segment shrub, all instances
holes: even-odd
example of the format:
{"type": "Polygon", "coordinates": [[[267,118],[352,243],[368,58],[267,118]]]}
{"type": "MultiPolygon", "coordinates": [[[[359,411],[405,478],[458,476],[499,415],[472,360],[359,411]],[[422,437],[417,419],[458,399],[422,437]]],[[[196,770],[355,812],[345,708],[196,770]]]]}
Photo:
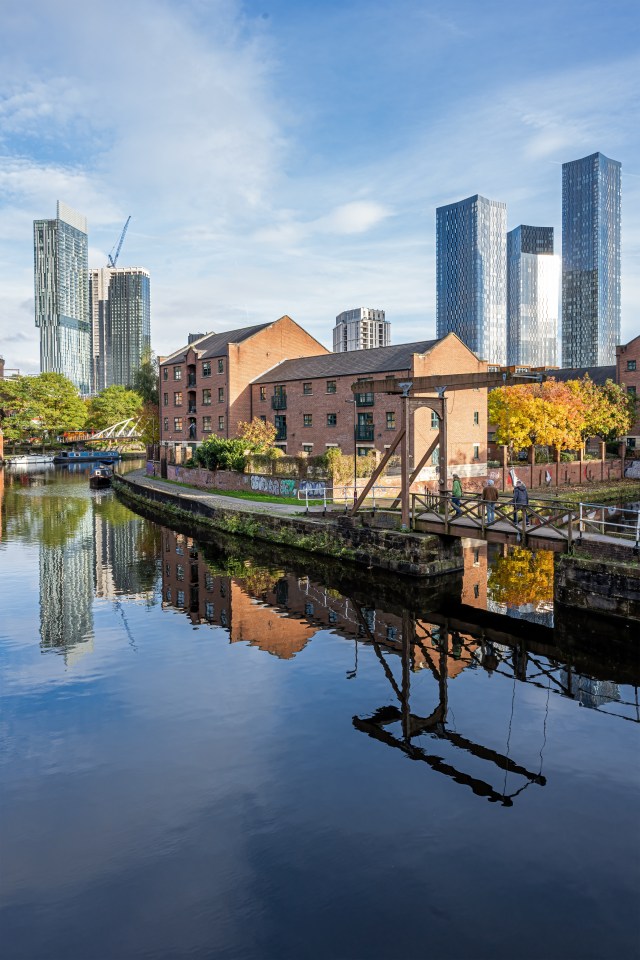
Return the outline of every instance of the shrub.
{"type": "Polygon", "coordinates": [[[210,470],[232,470],[243,472],[246,464],[246,442],[241,439],[227,439],[215,437],[210,437],[197,448],[193,460],[195,465],[204,467],[210,470]]]}

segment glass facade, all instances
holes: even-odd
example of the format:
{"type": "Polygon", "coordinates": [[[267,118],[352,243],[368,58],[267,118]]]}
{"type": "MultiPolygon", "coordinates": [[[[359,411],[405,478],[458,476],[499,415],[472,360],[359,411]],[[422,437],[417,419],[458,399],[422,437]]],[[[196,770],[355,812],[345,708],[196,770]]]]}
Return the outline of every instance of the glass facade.
{"type": "Polygon", "coordinates": [[[507,361],[509,365],[524,364],[536,366],[558,366],[558,330],[560,265],[559,258],[554,255],[554,233],[552,227],[540,227],[521,225],[507,234],[507,361]]]}
{"type": "Polygon", "coordinates": [[[91,334],[89,320],[88,263],[88,238],[85,218],[58,201],[56,220],[34,220],[34,272],[35,324],[40,330],[40,372],[56,372],[67,376],[82,394],[88,395],[90,391],[91,369],[91,334]]]}
{"type": "Polygon", "coordinates": [[[614,364],[620,336],[621,311],[620,306],[621,164],[598,153],[562,165],[562,366],[573,367],[614,364]]]}
{"type": "Polygon", "coordinates": [[[96,393],[111,385],[129,386],[145,352],[150,349],[150,279],[148,271],[140,268],[92,268],[90,279],[90,304],[92,328],[93,388],[96,393]]]}
{"type": "Polygon", "coordinates": [[[439,338],[453,332],[482,359],[499,364],[506,362],[506,204],[475,195],[464,200],[438,208],[436,212],[436,260],[437,334],[439,338]]]}

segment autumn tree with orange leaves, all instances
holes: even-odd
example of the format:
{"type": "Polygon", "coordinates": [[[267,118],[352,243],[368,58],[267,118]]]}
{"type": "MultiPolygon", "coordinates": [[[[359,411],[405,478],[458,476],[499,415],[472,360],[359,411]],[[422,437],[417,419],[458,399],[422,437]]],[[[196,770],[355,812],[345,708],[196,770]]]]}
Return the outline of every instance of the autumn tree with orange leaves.
{"type": "Polygon", "coordinates": [[[598,436],[605,440],[613,440],[627,432],[635,418],[635,400],[610,380],[600,388],[586,377],[581,380],[561,382],[551,378],[541,383],[501,387],[490,392],[488,400],[489,421],[496,426],[495,441],[521,451],[533,445],[554,446],[560,450],[573,450],[582,447],[587,438],[598,436]]]}

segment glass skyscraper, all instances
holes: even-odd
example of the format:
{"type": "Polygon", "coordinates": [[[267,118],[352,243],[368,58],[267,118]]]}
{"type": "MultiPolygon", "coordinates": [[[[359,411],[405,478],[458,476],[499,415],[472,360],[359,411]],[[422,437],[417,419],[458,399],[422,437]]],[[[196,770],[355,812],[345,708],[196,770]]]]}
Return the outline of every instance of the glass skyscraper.
{"type": "Polygon", "coordinates": [[[439,338],[452,331],[483,360],[504,365],[506,358],[506,204],[476,195],[464,200],[438,208],[436,212],[436,254],[437,334],[439,338]]]}
{"type": "Polygon", "coordinates": [[[509,365],[524,364],[536,366],[558,366],[558,329],[560,266],[559,258],[554,253],[554,232],[552,227],[540,227],[521,225],[507,234],[507,361],[509,365]]]}
{"type": "Polygon", "coordinates": [[[98,392],[111,385],[129,386],[145,352],[150,349],[150,275],[145,269],[134,267],[112,268],[92,268],[90,272],[90,310],[92,325],[92,370],[94,391],[98,392]]]}
{"type": "Polygon", "coordinates": [[[621,163],[596,153],[562,165],[562,366],[573,367],[615,364],[616,346],[620,340],[621,309],[620,305],[621,163]]]}
{"type": "Polygon", "coordinates": [[[56,372],[66,375],[82,394],[88,395],[90,391],[90,342],[88,280],[88,242],[86,218],[58,200],[56,220],[34,220],[34,267],[35,323],[40,330],[40,372],[56,372]]]}

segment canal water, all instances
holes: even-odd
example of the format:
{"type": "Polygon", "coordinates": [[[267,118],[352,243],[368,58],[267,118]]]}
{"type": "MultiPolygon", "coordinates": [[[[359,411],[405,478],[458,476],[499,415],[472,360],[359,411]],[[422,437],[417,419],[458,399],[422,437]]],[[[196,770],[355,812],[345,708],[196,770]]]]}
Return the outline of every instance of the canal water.
{"type": "Polygon", "coordinates": [[[639,875],[638,659],[631,630],[552,613],[552,559],[523,551],[487,553],[485,544],[465,543],[465,574],[418,586],[255,544],[168,528],[132,512],[109,491],[89,491],[87,472],[56,468],[28,474],[0,472],[0,668],[2,701],[0,755],[0,941],[4,958],[103,960],[134,958],[388,958],[584,960],[636,955],[638,944],[637,895],[639,875]]]}

